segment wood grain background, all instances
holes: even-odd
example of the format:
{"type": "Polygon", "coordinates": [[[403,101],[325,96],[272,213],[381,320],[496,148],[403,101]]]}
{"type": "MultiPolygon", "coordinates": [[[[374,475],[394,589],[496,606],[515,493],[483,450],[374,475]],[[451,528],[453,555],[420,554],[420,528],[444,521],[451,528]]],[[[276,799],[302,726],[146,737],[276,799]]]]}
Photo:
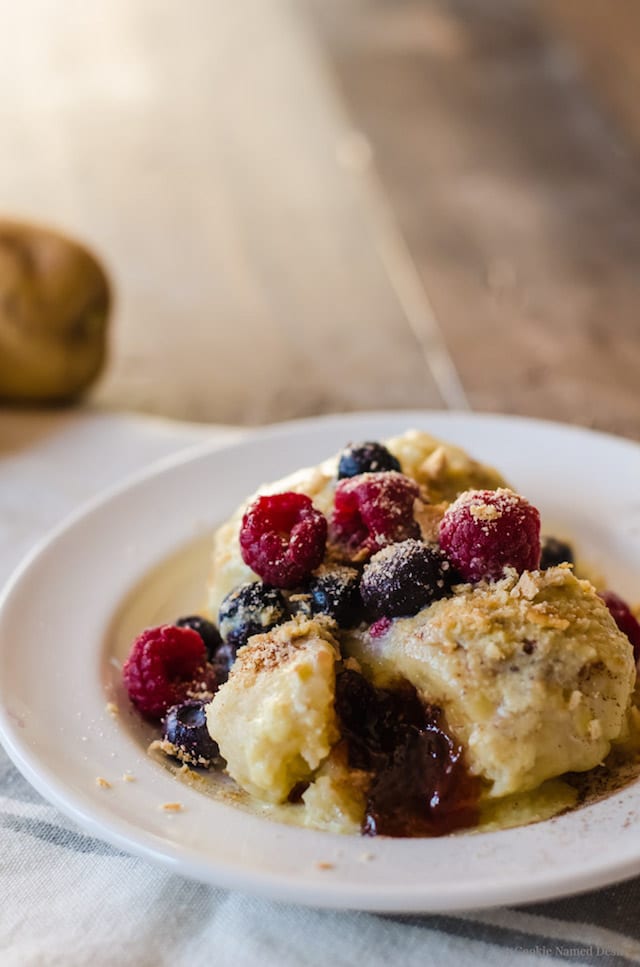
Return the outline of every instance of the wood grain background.
{"type": "Polygon", "coordinates": [[[54,223],[90,242],[110,267],[118,293],[109,370],[90,400],[93,407],[143,410],[195,420],[254,423],[340,410],[413,406],[478,408],[568,420],[640,437],[638,378],[640,370],[640,202],[637,50],[640,22],[633,0],[608,5],[592,0],[512,0],[306,0],[162,1],[95,0],[94,4],[25,0],[5,10],[0,45],[1,212],[54,223]]]}

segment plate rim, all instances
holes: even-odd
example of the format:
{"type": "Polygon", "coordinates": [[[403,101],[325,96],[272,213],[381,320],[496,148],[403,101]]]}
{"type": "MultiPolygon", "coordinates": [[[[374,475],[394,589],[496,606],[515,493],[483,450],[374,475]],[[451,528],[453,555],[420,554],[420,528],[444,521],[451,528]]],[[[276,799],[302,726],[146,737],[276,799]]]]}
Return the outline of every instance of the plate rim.
{"type": "MultiPolygon", "coordinates": [[[[63,779],[48,777],[46,762],[40,772],[22,746],[15,726],[4,703],[0,700],[0,739],[12,761],[38,792],[68,816],[94,835],[118,848],[161,864],[172,870],[214,885],[247,890],[277,899],[336,909],[419,912],[489,908],[502,904],[524,903],[588,891],[632,876],[640,871],[640,850],[636,857],[627,857],[612,865],[600,860],[585,864],[584,882],[576,886],[571,874],[551,876],[545,872],[517,887],[483,885],[483,894],[469,901],[451,903],[444,895],[442,905],[403,895],[379,897],[379,886],[362,892],[358,899],[350,898],[354,888],[329,880],[331,895],[322,896],[314,884],[305,888],[314,896],[304,896],[291,874],[257,871],[252,874],[219,865],[213,874],[209,863],[193,857],[184,860],[185,847],[167,843],[160,850],[134,836],[134,826],[117,818],[101,820],[87,811],[65,790],[63,779]]],[[[0,593],[0,619],[7,603],[33,566],[67,531],[79,525],[93,513],[108,505],[118,496],[160,477],[170,469],[231,450],[244,449],[257,438],[277,440],[296,432],[361,420],[365,422],[392,418],[411,426],[411,419],[423,421],[433,417],[447,421],[496,422],[566,431],[608,444],[627,445],[640,457],[640,447],[636,441],[595,430],[554,421],[499,414],[433,410],[357,412],[294,420],[249,430],[238,439],[220,444],[207,440],[192,444],[133,473],[84,502],[36,543],[17,566],[0,593]]],[[[458,900],[466,891],[456,890],[458,900]]]]}

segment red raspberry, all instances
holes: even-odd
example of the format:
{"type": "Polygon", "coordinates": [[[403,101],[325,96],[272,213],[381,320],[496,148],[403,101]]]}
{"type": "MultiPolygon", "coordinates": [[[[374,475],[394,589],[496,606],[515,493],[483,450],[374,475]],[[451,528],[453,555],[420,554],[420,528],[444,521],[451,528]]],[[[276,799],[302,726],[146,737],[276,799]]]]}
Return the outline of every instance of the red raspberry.
{"type": "Polygon", "coordinates": [[[143,714],[154,719],[160,719],[169,708],[196,696],[202,697],[208,693],[212,694],[216,687],[215,674],[211,665],[207,663],[206,648],[200,635],[192,629],[170,625],[148,628],[136,638],[123,668],[123,681],[131,700],[143,714]]]}
{"type": "Polygon", "coordinates": [[[302,583],[323,560],[327,536],[327,521],[323,514],[314,508],[309,497],[301,493],[286,492],[280,494],[259,497],[249,506],[243,518],[239,536],[243,561],[267,584],[279,588],[293,588],[302,583]]]}
{"type": "Polygon", "coordinates": [[[414,504],[420,493],[418,485],[408,477],[396,471],[365,473],[339,481],[336,487],[334,511],[331,522],[331,537],[336,544],[343,547],[350,559],[362,559],[393,543],[420,537],[420,528],[414,517],[414,504]]]}
{"type": "Polygon", "coordinates": [[[538,568],[540,560],[540,518],[538,510],[523,497],[507,489],[493,490],[472,490],[464,492],[446,509],[439,531],[440,546],[451,562],[466,581],[475,582],[484,579],[499,579],[506,567],[513,567],[519,572],[538,568]]]}
{"type": "Polygon", "coordinates": [[[624,633],[628,638],[633,647],[636,663],[640,658],[640,624],[625,601],[615,593],[611,591],[604,591],[599,594],[604,601],[620,631],[624,633]]]}
{"type": "Polygon", "coordinates": [[[385,635],[391,626],[392,620],[387,617],[382,617],[377,619],[374,623],[370,625],[369,631],[370,637],[376,639],[385,635]]]}

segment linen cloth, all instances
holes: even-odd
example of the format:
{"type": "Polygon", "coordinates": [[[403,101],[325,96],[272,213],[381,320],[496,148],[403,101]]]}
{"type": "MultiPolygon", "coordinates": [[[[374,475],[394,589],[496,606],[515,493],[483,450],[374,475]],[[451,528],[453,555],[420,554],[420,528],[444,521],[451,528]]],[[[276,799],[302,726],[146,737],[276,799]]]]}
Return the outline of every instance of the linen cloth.
{"type": "MultiPolygon", "coordinates": [[[[491,965],[513,967],[560,963],[619,967],[640,963],[640,878],[582,896],[513,909],[472,912],[463,915],[391,916],[307,909],[199,884],[123,853],[86,834],[31,789],[0,748],[0,967],[110,967],[115,964],[166,967],[307,967],[379,967],[430,967],[491,965]]],[[[71,414],[0,414],[0,581],[4,581],[29,547],[79,504],[103,488],[157,459],[205,439],[219,445],[240,436],[242,431],[221,427],[205,427],[123,415],[78,412],[71,414]]]]}

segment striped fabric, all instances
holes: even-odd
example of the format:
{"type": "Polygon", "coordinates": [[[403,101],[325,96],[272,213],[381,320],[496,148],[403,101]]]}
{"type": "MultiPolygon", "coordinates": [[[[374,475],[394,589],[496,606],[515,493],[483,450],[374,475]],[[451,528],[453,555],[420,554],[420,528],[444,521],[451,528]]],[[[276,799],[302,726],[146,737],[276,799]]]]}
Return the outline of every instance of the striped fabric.
{"type": "MultiPolygon", "coordinates": [[[[196,884],[118,851],[79,830],[38,795],[0,752],[0,967],[148,966],[287,967],[342,965],[426,967],[494,965],[507,967],[559,963],[620,967],[640,963],[640,879],[578,897],[519,908],[436,916],[385,916],[304,909],[196,884]]],[[[31,543],[88,495],[153,459],[206,437],[216,440],[215,431],[114,416],[52,415],[38,418],[24,415],[0,417],[0,579],[4,579],[31,543]]],[[[219,429],[219,440],[228,439],[232,432],[219,429]]]]}

